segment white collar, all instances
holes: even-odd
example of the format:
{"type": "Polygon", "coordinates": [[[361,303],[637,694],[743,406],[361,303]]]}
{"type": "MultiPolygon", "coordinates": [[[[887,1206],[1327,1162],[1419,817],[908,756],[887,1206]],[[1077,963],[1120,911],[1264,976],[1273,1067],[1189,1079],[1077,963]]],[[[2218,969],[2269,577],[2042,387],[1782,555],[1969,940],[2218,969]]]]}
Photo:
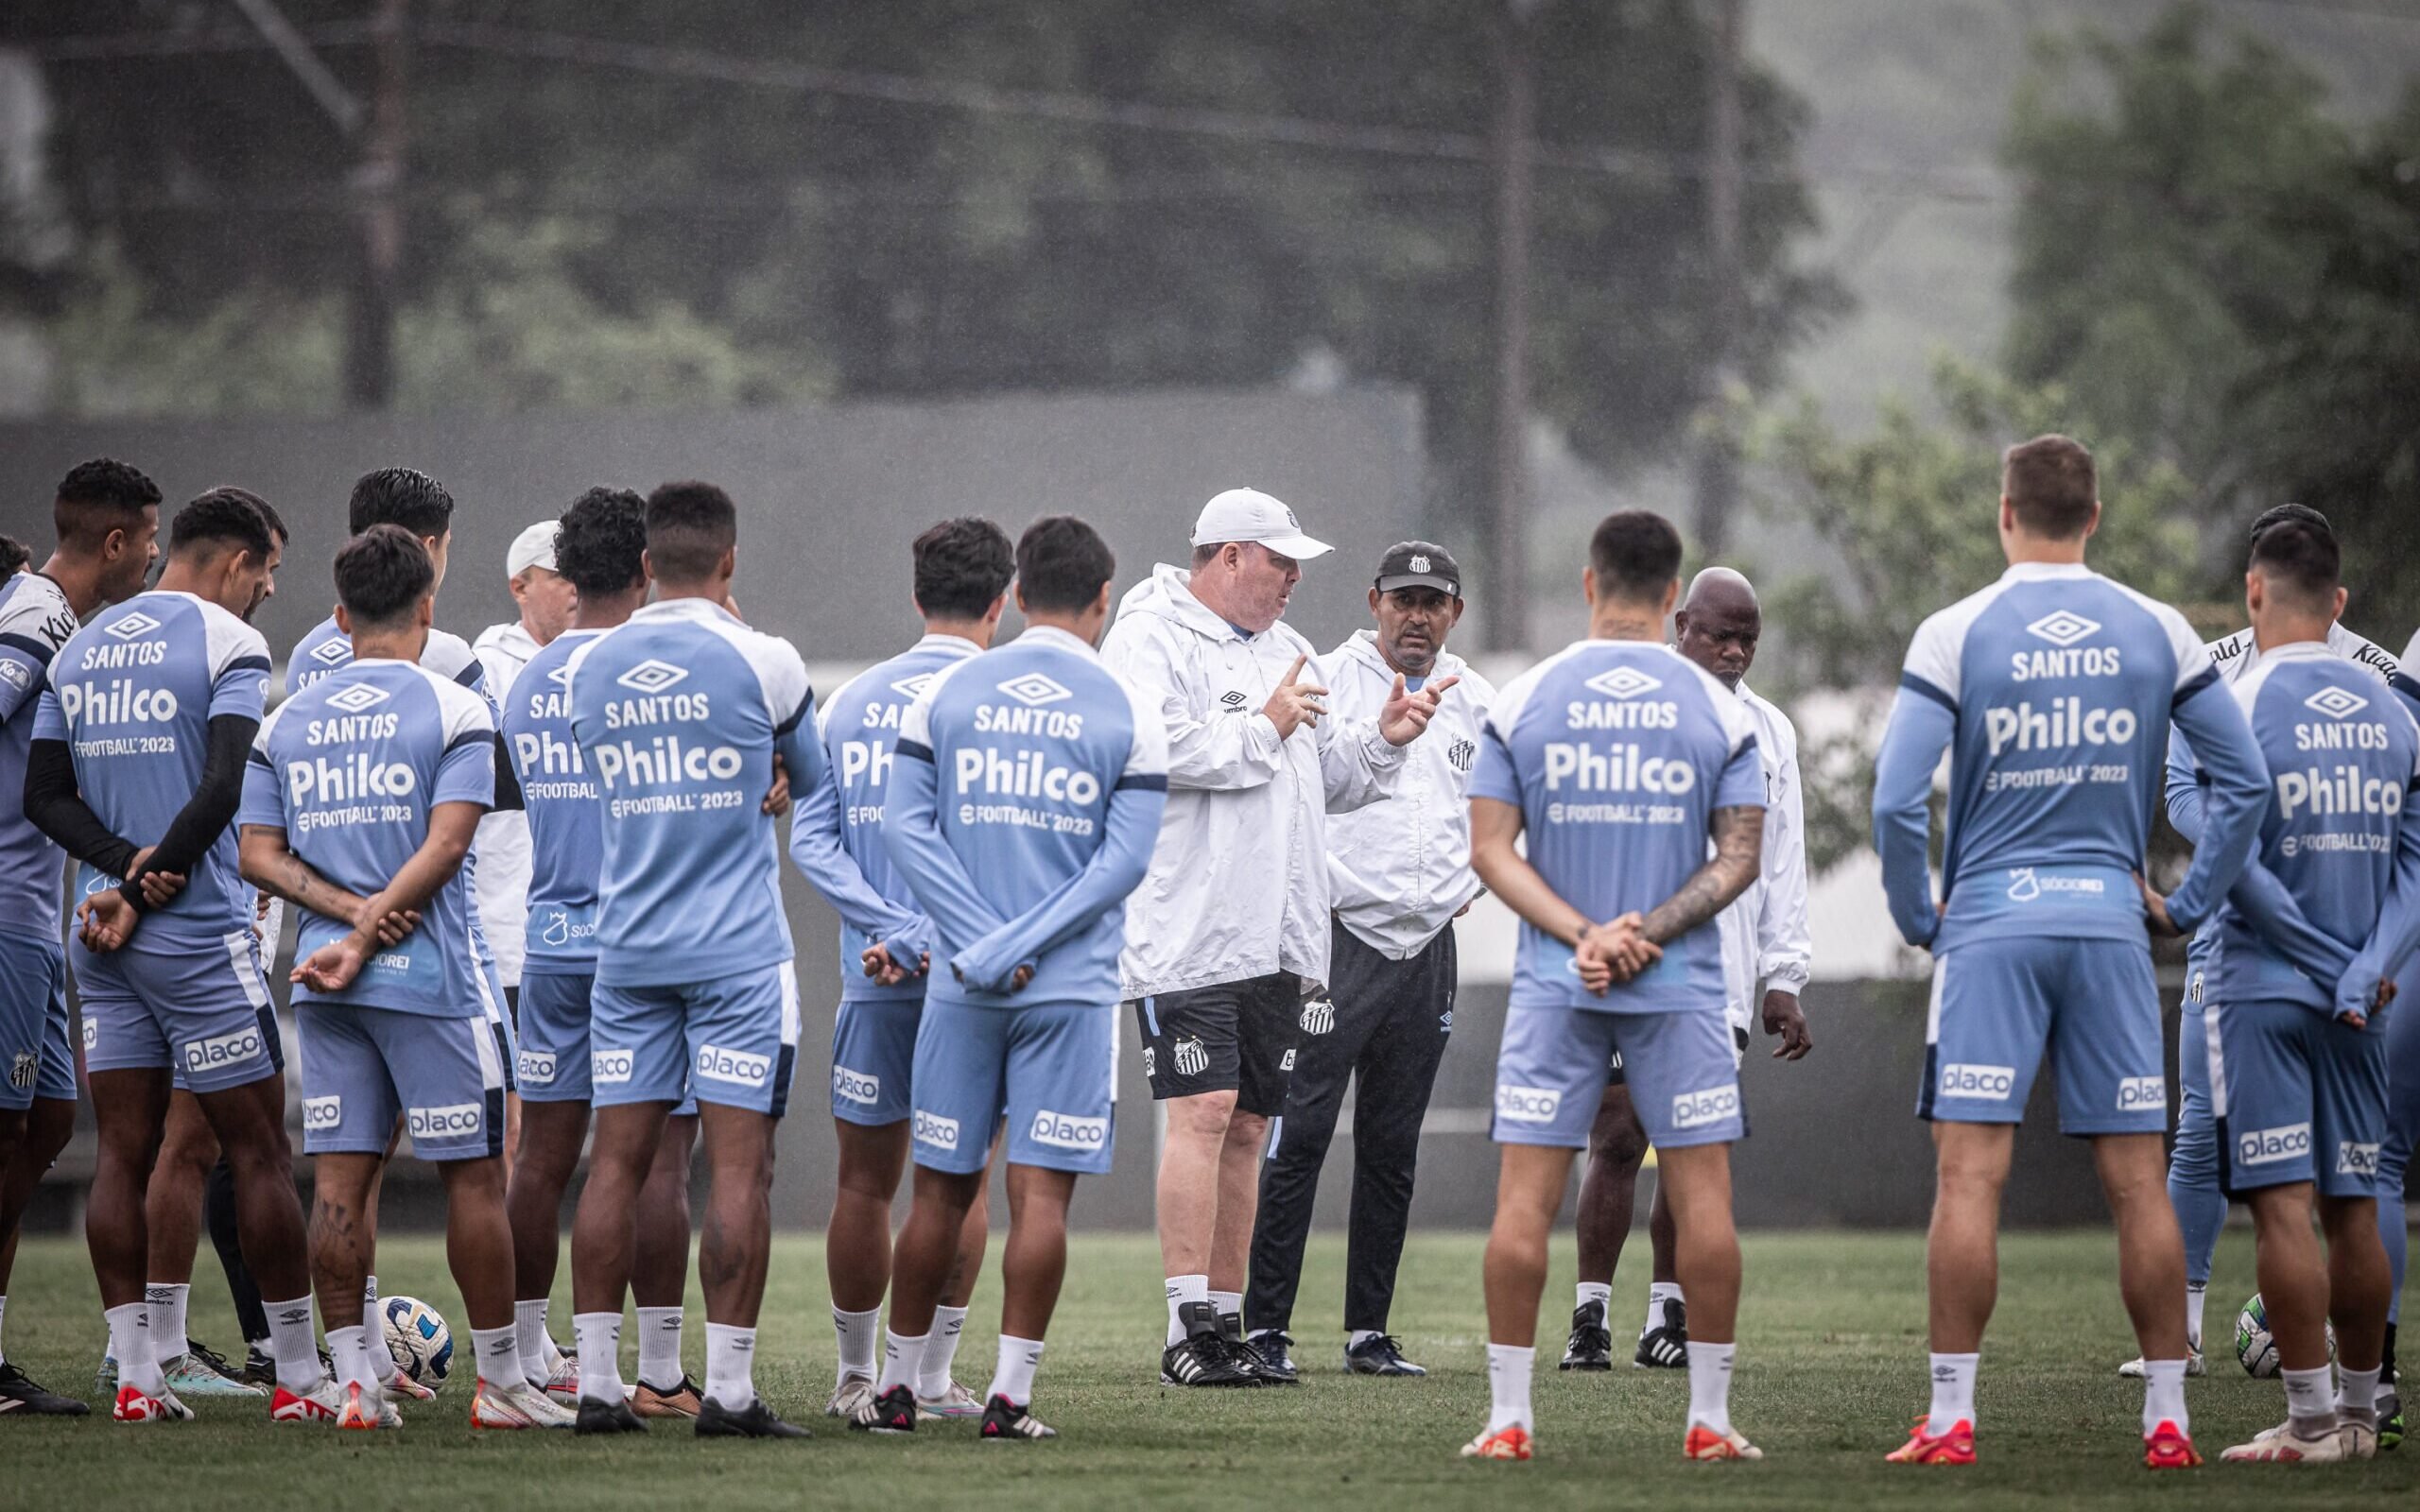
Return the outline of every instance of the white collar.
{"type": "Polygon", "coordinates": [[[2010,564],[2003,575],[2001,581],[2030,581],[2083,578],[2098,576],[2086,563],[2019,562],[2010,564]]]}

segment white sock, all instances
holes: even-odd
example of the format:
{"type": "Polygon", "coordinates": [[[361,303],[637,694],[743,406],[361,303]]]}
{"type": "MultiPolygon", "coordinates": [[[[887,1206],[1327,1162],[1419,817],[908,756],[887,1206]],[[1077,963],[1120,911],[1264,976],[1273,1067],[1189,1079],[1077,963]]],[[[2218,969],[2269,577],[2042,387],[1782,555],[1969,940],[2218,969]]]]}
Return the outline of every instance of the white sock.
{"type": "Polygon", "coordinates": [[[472,1331],[477,1381],[501,1387],[527,1383],[526,1371],[517,1335],[518,1329],[517,1322],[492,1329],[472,1331]]]}
{"type": "Polygon", "coordinates": [[[832,1312],[838,1348],[836,1388],[852,1376],[871,1381],[876,1376],[876,1356],[880,1338],[879,1311],[846,1312],[835,1306],[832,1312]]]}
{"type": "Polygon", "coordinates": [[[683,1308],[677,1307],[640,1307],[636,1310],[639,1332],[639,1355],[636,1378],[639,1383],[655,1387],[660,1392],[675,1391],[683,1377],[681,1356],[684,1320],[683,1308]]]}
{"type": "MultiPolygon", "coordinates": [[[[4,1322],[7,1299],[6,1295],[0,1295],[0,1322],[4,1322]]],[[[0,1363],[5,1363],[6,1359],[5,1349],[0,1349],[0,1363]]]]}
{"type": "Polygon", "coordinates": [[[532,1299],[516,1299],[514,1306],[516,1340],[526,1381],[531,1385],[543,1389],[550,1379],[550,1373],[544,1361],[549,1298],[541,1297],[532,1299]]]}
{"type": "Polygon", "coordinates": [[[547,1329],[542,1327],[539,1336],[539,1364],[549,1380],[565,1363],[566,1358],[559,1349],[547,1329]]]}
{"type": "Polygon", "coordinates": [[[1210,1290],[1207,1297],[1213,1305],[1214,1311],[1222,1329],[1229,1316],[1240,1316],[1242,1294],[1238,1292],[1210,1290]]]}
{"type": "Polygon", "coordinates": [[[1369,1340],[1381,1336],[1379,1331],[1366,1330],[1352,1330],[1348,1332],[1347,1347],[1348,1350],[1357,1349],[1369,1340]]]}
{"type": "Polygon", "coordinates": [[[357,1384],[372,1388],[382,1385],[387,1376],[372,1372],[373,1362],[370,1354],[365,1324],[326,1330],[326,1342],[338,1386],[357,1384]]]}
{"type": "Polygon", "coordinates": [[[1736,1354],[1736,1343],[1712,1344],[1691,1340],[1686,1347],[1691,1399],[1688,1420],[1690,1425],[1701,1425],[1717,1434],[1727,1435],[1733,1431],[1728,1413],[1728,1398],[1736,1354]]]}
{"type": "Polygon", "coordinates": [[[2360,1371],[2340,1368],[2340,1380],[2336,1406],[2340,1418],[2374,1427],[2377,1418],[2376,1402],[2381,1368],[2360,1371]]]}
{"type": "Polygon", "coordinates": [[[264,1302],[264,1308],[270,1331],[269,1350],[276,1365],[278,1383],[290,1393],[301,1395],[315,1387],[323,1375],[314,1344],[311,1299],[307,1295],[285,1302],[264,1302]]]}
{"type": "Polygon", "coordinates": [[[1641,1332],[1642,1335],[1665,1325],[1664,1303],[1668,1300],[1683,1300],[1683,1290],[1677,1282],[1651,1282],[1647,1304],[1647,1321],[1641,1332]]]}
{"type": "Polygon", "coordinates": [[[945,1396],[951,1384],[954,1361],[967,1312],[963,1307],[936,1306],[916,1384],[916,1394],[928,1401],[945,1396]]]}
{"type": "Polygon", "coordinates": [[[930,1334],[909,1336],[901,1334],[894,1329],[888,1331],[884,1365],[877,1384],[877,1391],[885,1393],[904,1384],[913,1390],[920,1377],[923,1360],[930,1334]]]}
{"type": "Polygon", "coordinates": [[[1611,1284],[1582,1281],[1577,1284],[1575,1308],[1583,1308],[1593,1303],[1609,1309],[1611,1284]]]}
{"type": "Polygon", "coordinates": [[[120,1386],[131,1386],[147,1396],[158,1398],[166,1388],[152,1342],[147,1320],[147,1304],[137,1302],[104,1310],[110,1332],[111,1353],[118,1362],[120,1386]]]}
{"type": "Polygon", "coordinates": [[[2206,1295],[2206,1283],[2197,1284],[2188,1282],[2187,1299],[2188,1339],[2191,1350],[2196,1353],[2201,1352],[2206,1295]]]}
{"type": "Polygon", "coordinates": [[[1190,1303],[1209,1301],[1208,1279],[1205,1273],[1168,1277],[1165,1279],[1168,1320],[1167,1345],[1172,1347],[1183,1342],[1187,1334],[1180,1314],[1183,1307],[1190,1303]]]}
{"type": "Polygon", "coordinates": [[[2324,1366],[2308,1370],[2285,1369],[2280,1372],[2285,1384],[2290,1422],[2300,1428],[2321,1428],[2335,1422],[2335,1414],[2330,1367],[2324,1366]]]}
{"type": "Polygon", "coordinates": [[[365,1278],[363,1311],[369,1364],[376,1372],[376,1381],[382,1387],[400,1367],[387,1346],[383,1316],[378,1305],[379,1295],[376,1275],[368,1273],[365,1278]]]}
{"type": "Polygon", "coordinates": [[[1927,1432],[1934,1436],[1947,1433],[1960,1420],[1975,1423],[1974,1399],[1979,1353],[1933,1353],[1929,1355],[1932,1397],[1927,1432]]]}
{"type": "Polygon", "coordinates": [[[756,1340],[756,1329],[707,1322],[706,1380],[703,1394],[730,1412],[745,1410],[757,1397],[752,1383],[752,1365],[756,1340]]]}
{"type": "Polygon", "coordinates": [[[2187,1361],[2181,1360],[2145,1361],[2146,1391],[2142,1418],[2144,1434],[2149,1435],[2163,1421],[2172,1422],[2180,1432],[2189,1432],[2190,1425],[2186,1403],[2184,1384],[2187,1361]]]}
{"type": "Polygon", "coordinates": [[[618,1375],[618,1352],[623,1317],[619,1312],[578,1314],[573,1318],[581,1399],[609,1403],[626,1399],[627,1394],[618,1375]]]}
{"type": "Polygon", "coordinates": [[[987,1404],[993,1397],[1005,1397],[1017,1406],[1029,1406],[1031,1400],[1033,1379],[1046,1344],[1042,1341],[1022,1339],[1003,1334],[999,1338],[995,1373],[986,1391],[985,1400],[987,1404]]]}
{"type": "Polygon", "coordinates": [[[1531,1429],[1530,1386],[1535,1349],[1490,1343],[1488,1347],[1488,1368],[1492,1398],[1492,1407],[1487,1431],[1492,1434],[1512,1426],[1531,1429]]]}
{"type": "Polygon", "coordinates": [[[151,1283],[147,1286],[147,1306],[154,1345],[164,1367],[187,1352],[187,1306],[190,1285],[151,1283]]]}

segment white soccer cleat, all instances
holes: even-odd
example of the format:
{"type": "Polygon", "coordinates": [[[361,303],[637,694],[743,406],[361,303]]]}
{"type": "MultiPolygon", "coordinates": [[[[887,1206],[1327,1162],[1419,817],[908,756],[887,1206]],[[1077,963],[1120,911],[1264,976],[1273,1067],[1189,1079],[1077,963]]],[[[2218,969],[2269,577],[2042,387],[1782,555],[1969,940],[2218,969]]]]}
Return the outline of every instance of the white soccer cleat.
{"type": "Polygon", "coordinates": [[[865,1376],[850,1375],[840,1382],[827,1402],[825,1411],[828,1417],[845,1418],[852,1417],[861,1408],[873,1400],[876,1395],[874,1380],[865,1376]]]}
{"type": "Polygon", "coordinates": [[[275,1422],[318,1424],[335,1424],[345,1410],[349,1396],[344,1384],[323,1376],[311,1389],[300,1394],[290,1392],[281,1385],[275,1388],[272,1396],[270,1418],[275,1422]]]}
{"type": "Polygon", "coordinates": [[[531,1429],[571,1429],[577,1420],[576,1413],[560,1405],[545,1393],[521,1380],[499,1385],[483,1380],[479,1381],[469,1418],[474,1429],[513,1430],[531,1429]]]}
{"type": "MultiPolygon", "coordinates": [[[[2186,1374],[2189,1379],[2206,1376],[2206,1364],[2204,1356],[2198,1349],[2189,1352],[2187,1358],[2186,1374]]],[[[2144,1359],[2138,1356],[2119,1366],[2118,1373],[2123,1379],[2146,1379],[2147,1371],[2144,1359]]]]}
{"type": "Polygon", "coordinates": [[[2230,1447],[2221,1452],[2221,1461],[2232,1463],[2335,1463],[2370,1456],[2376,1452],[2376,1431],[2365,1431],[2367,1453],[2362,1452],[2364,1431],[2343,1424],[2333,1425],[2308,1438],[2297,1432],[2290,1421],[2262,1432],[2245,1444],[2230,1447]]]}
{"type": "Polygon", "coordinates": [[[397,1366],[384,1385],[384,1394],[419,1400],[434,1400],[437,1394],[435,1389],[422,1383],[412,1378],[401,1368],[397,1366]]]}
{"type": "Polygon", "coordinates": [[[345,1401],[335,1425],[341,1431],[368,1431],[401,1429],[403,1421],[399,1409],[375,1386],[365,1388],[356,1383],[349,1383],[344,1385],[345,1401]]]}
{"type": "Polygon", "coordinates": [[[575,1361],[565,1358],[542,1387],[547,1396],[568,1409],[576,1412],[580,1396],[579,1369],[575,1361]]]}
{"type": "Polygon", "coordinates": [[[915,1397],[919,1420],[959,1419],[982,1417],[986,1410],[985,1404],[961,1383],[952,1379],[946,1392],[936,1398],[915,1397]]]}
{"type": "Polygon", "coordinates": [[[131,1384],[119,1387],[112,1407],[112,1418],[120,1422],[191,1421],[196,1415],[165,1387],[156,1396],[147,1395],[131,1384]]]}

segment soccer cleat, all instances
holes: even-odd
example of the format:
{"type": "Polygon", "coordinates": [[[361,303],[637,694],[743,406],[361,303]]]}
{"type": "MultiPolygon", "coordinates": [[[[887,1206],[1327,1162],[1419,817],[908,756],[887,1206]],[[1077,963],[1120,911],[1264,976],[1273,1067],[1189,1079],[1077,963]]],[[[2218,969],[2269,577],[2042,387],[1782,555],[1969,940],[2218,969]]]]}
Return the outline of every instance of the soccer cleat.
{"type": "Polygon", "coordinates": [[[1720,1434],[1702,1424],[1691,1424],[1685,1441],[1684,1457],[1688,1460],[1705,1462],[1738,1460],[1749,1461],[1761,1460],[1763,1452],[1735,1430],[1720,1434]]]}
{"type": "Polygon", "coordinates": [[[336,1423],[347,1405],[348,1395],[345,1387],[332,1379],[322,1377],[307,1393],[292,1393],[280,1384],[272,1387],[270,1418],[275,1422],[331,1424],[336,1423]]]}
{"type": "Polygon", "coordinates": [[[2356,1460],[2375,1459],[2379,1452],[2380,1435],[2375,1423],[2365,1423],[2346,1420],[2340,1423],[2339,1433],[2346,1458],[2356,1460]]]}
{"type": "Polygon", "coordinates": [[[1516,1424],[1502,1429],[1485,1432],[1461,1449],[1461,1457],[1472,1459],[1512,1461],[1527,1461],[1532,1458],[1534,1444],[1530,1430],[1516,1424]]]}
{"type": "Polygon", "coordinates": [[[337,1417],[336,1426],[341,1430],[365,1431],[402,1428],[403,1421],[399,1409],[383,1392],[373,1387],[366,1391],[355,1382],[345,1384],[345,1401],[337,1417]]]}
{"type": "Polygon", "coordinates": [[[2334,1463],[2357,1457],[2340,1426],[2332,1425],[2314,1435],[2306,1436],[2296,1432],[2290,1420],[2258,1434],[2245,1444],[2230,1447],[2221,1452],[2221,1460],[2230,1463],[2334,1463]]]}
{"type": "Polygon", "coordinates": [[[2196,1468],[2204,1462],[2188,1435],[2170,1420],[2162,1419],[2152,1432],[2144,1435],[2145,1449],[2144,1462],[2147,1468],[2157,1469],[2196,1468]]]}
{"type": "Polygon", "coordinates": [[[852,1430],[889,1434],[912,1433],[918,1418],[913,1389],[902,1383],[879,1393],[856,1408],[846,1420],[852,1430]]]}
{"type": "Polygon", "coordinates": [[[647,1424],[628,1398],[609,1401],[595,1398],[581,1398],[576,1412],[574,1433],[582,1435],[643,1433],[648,1432],[647,1424]]]}
{"type": "Polygon", "coordinates": [[[257,1386],[266,1392],[272,1392],[277,1384],[275,1362],[258,1342],[248,1343],[245,1364],[236,1374],[236,1379],[257,1386]]]}
{"type": "Polygon", "coordinates": [[[398,1366],[384,1385],[384,1391],[389,1394],[419,1400],[432,1400],[437,1394],[435,1389],[413,1379],[398,1366]]]}
{"type": "MultiPolygon", "coordinates": [[[[2123,1379],[2144,1379],[2148,1375],[2143,1357],[2138,1356],[2119,1366],[2118,1373],[2123,1379]]],[[[2185,1373],[2189,1378],[2204,1377],[2206,1373],[2206,1363],[2204,1355],[2198,1349],[2188,1352],[2185,1373]]]]}
{"type": "Polygon", "coordinates": [[[1266,1381],[1282,1384],[1299,1384],[1299,1370],[1290,1357],[1291,1337],[1281,1331],[1269,1331],[1254,1335],[1244,1343],[1242,1348],[1249,1352],[1266,1381]]]}
{"type": "Polygon", "coordinates": [[[673,1387],[661,1390],[641,1381],[629,1398],[631,1407],[639,1418],[696,1419],[702,1406],[701,1393],[697,1383],[684,1374],[673,1387]]]}
{"type": "Polygon", "coordinates": [[[88,1415],[91,1407],[85,1402],[51,1392],[35,1382],[13,1363],[0,1361],[0,1415],[78,1417],[88,1415]]]}
{"type": "Polygon", "coordinates": [[[1248,1378],[1247,1383],[1253,1385],[1298,1384],[1300,1380],[1281,1380],[1266,1369],[1258,1352],[1244,1338],[1239,1313],[1228,1313],[1218,1315],[1218,1333],[1231,1363],[1248,1378]]]}
{"type": "Polygon", "coordinates": [[[196,1415],[164,1387],[155,1398],[129,1384],[117,1390],[112,1410],[112,1419],[122,1422],[191,1421],[196,1415]]]}
{"type": "Polygon", "coordinates": [[[961,1383],[953,1379],[944,1392],[937,1398],[916,1397],[915,1403],[919,1421],[957,1419],[980,1417],[986,1413],[985,1404],[961,1383]]]}
{"type": "Polygon", "coordinates": [[[1973,1425],[1970,1419],[1960,1418],[1945,1433],[1937,1435],[1927,1433],[1929,1416],[1918,1416],[1906,1444],[1885,1455],[1886,1462],[1898,1464],[1962,1466],[1977,1463],[1973,1425]]]}
{"type": "Polygon", "coordinates": [[[825,1409],[826,1415],[833,1418],[849,1418],[875,1397],[875,1382],[870,1377],[852,1374],[842,1379],[830,1397],[825,1409]]]}
{"type": "Polygon", "coordinates": [[[470,1425],[475,1429],[510,1430],[536,1429],[568,1429],[575,1426],[578,1416],[523,1379],[498,1384],[482,1379],[478,1382],[470,1415],[470,1425]]]}
{"type": "Polygon", "coordinates": [[[1612,1369],[1612,1337],[1605,1321],[1605,1305],[1601,1302],[1590,1301],[1574,1310],[1565,1351],[1559,1366],[1559,1370],[1605,1371],[1612,1369]]]}
{"type": "Polygon", "coordinates": [[[1163,1350],[1161,1384],[1190,1387],[1244,1387],[1259,1385],[1260,1377],[1247,1370],[1232,1354],[1219,1330],[1215,1313],[1209,1302],[1186,1302],[1180,1307],[1180,1319],[1187,1330],[1185,1338],[1163,1350]]]}
{"type": "Polygon", "coordinates": [[[1427,1373],[1424,1367],[1406,1359],[1401,1352],[1398,1340],[1392,1335],[1378,1334],[1364,1340],[1358,1345],[1349,1345],[1344,1351],[1345,1370],[1354,1374],[1389,1377],[1425,1377],[1427,1373]]]}
{"type": "Polygon", "coordinates": [[[118,1388],[118,1372],[113,1354],[105,1352],[95,1378],[95,1388],[96,1396],[113,1398],[118,1388]]]}
{"type": "Polygon", "coordinates": [[[980,1438],[987,1441],[1037,1440],[1055,1438],[1058,1433],[1032,1416],[1029,1407],[1012,1402],[1005,1395],[994,1395],[982,1410],[982,1420],[978,1431],[980,1438]]]}
{"type": "Polygon", "coordinates": [[[181,1394],[200,1397],[258,1397],[265,1394],[260,1388],[237,1378],[229,1371],[227,1361],[190,1338],[187,1351],[161,1366],[169,1388],[181,1394]]]}
{"type": "Polygon", "coordinates": [[[1663,1322],[1654,1328],[1643,1331],[1638,1339],[1633,1364],[1635,1368],[1685,1368],[1687,1361],[1687,1337],[1685,1301],[1680,1298],[1668,1298],[1663,1305],[1663,1322]]]}
{"type": "Polygon", "coordinates": [[[2377,1425],[2377,1446],[2380,1452],[2390,1452],[2398,1448],[2404,1437],[2405,1426],[2404,1407],[2397,1393],[2390,1389],[2376,1400],[2376,1414],[2377,1425]]]}
{"type": "Polygon", "coordinates": [[[697,1436],[737,1436],[769,1438],[804,1438],[812,1436],[807,1429],[788,1423],[775,1415],[762,1398],[755,1399],[744,1409],[735,1412],[708,1398],[701,1400],[701,1409],[693,1429],[697,1436]]]}
{"type": "Polygon", "coordinates": [[[566,1408],[576,1409],[580,1399],[579,1370],[575,1362],[565,1359],[550,1375],[542,1387],[545,1394],[566,1408]]]}

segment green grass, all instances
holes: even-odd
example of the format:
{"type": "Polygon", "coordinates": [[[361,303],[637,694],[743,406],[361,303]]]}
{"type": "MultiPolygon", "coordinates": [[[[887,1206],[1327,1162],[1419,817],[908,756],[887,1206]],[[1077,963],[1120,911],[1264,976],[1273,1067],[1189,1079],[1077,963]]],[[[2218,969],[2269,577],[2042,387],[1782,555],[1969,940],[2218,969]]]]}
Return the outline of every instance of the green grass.
{"type": "MultiPolygon", "coordinates": [[[[789,1416],[817,1428],[808,1444],[705,1443],[660,1425],[647,1439],[591,1442],[558,1435],[471,1435],[462,1376],[393,1435],[270,1427],[262,1405],[207,1401],[191,1426],[0,1419],[0,1504],[344,1509],[506,1505],[566,1509],[794,1506],[805,1502],[874,1507],[1225,1507],[1250,1496],[1287,1509],[1369,1503],[1382,1506],[1629,1504],[1646,1507],[1944,1504],[1946,1473],[1881,1465],[1924,1398],[1920,1238],[1909,1234],[1789,1234],[1751,1238],[1735,1416],[1771,1456],[1759,1466],[1691,1466],[1678,1459],[1686,1385],[1676,1372],[1564,1376],[1553,1371],[1570,1284],[1567,1237],[1547,1297],[1537,1403],[1543,1456],[1527,1467],[1461,1464],[1454,1453],[1486,1415],[1478,1238],[1423,1234],[1409,1246],[1394,1316],[1411,1354],[1435,1371],[1426,1382],[1377,1382],[1337,1372],[1339,1336],[1322,1317],[1340,1293],[1341,1242],[1313,1245],[1298,1355],[1310,1368],[1301,1390],[1185,1393],[1154,1384],[1163,1315],[1155,1247],[1147,1237],[1080,1237],[1039,1385],[1038,1409],[1066,1435],[1046,1446],[983,1446],[963,1424],[892,1441],[846,1434],[819,1416],[834,1363],[819,1244],[802,1238],[779,1244],[759,1352],[758,1385],[789,1416]]],[[[2135,1466],[2139,1387],[2113,1374],[2133,1349],[2114,1290],[2114,1249],[2105,1235],[2026,1235],[2004,1243],[2002,1299],[1986,1352],[1979,1404],[1984,1464],[1957,1475],[1958,1507],[2118,1504],[2408,1506],[2420,1481],[2420,1445],[2368,1465],[2328,1469],[2209,1468],[2189,1475],[2152,1476],[2135,1466]]],[[[102,1338],[96,1300],[80,1245],[47,1240],[24,1246],[6,1322],[9,1355],[56,1388],[88,1389],[102,1338]]],[[[2229,1356],[2188,1389],[2206,1453],[2281,1416],[2279,1386],[2244,1379],[2229,1356]]],[[[413,1238],[382,1246],[382,1288],[426,1297],[460,1323],[438,1243],[413,1238]]],[[[2228,1233],[2212,1296],[2212,1332],[2230,1334],[2233,1308],[2252,1291],[2248,1236],[2228,1233]]],[[[996,1293],[987,1275],[958,1372],[979,1391],[992,1361],[996,1293]]],[[[193,1310],[197,1332],[222,1345],[233,1335],[222,1291],[205,1258],[193,1310]]],[[[1617,1333],[1643,1306],[1643,1281],[1629,1276],[1616,1287],[1617,1333]]],[[[693,1297],[689,1358],[696,1369],[703,1340],[693,1297]]]]}

